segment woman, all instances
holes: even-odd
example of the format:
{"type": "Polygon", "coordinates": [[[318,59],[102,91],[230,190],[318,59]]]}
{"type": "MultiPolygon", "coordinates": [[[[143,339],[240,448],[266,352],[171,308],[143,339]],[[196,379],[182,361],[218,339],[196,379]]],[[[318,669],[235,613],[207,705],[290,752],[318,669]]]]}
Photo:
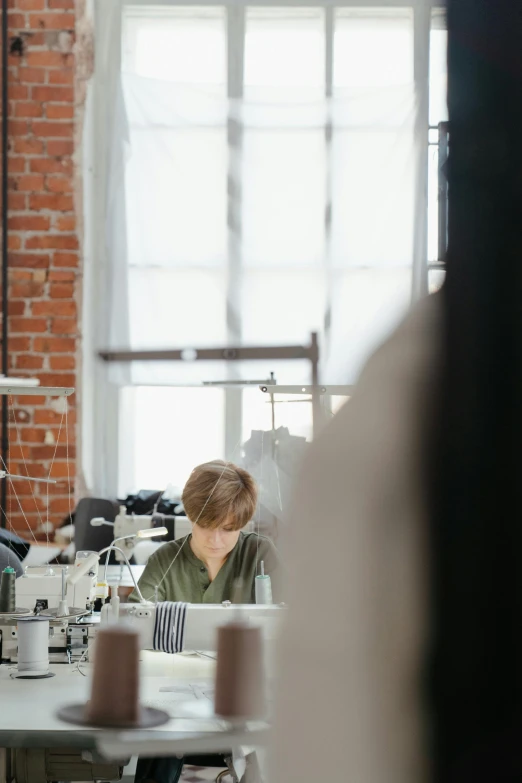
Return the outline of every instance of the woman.
{"type": "MultiPolygon", "coordinates": [[[[192,524],[192,533],[187,537],[165,544],[150,559],[138,584],[145,600],[180,601],[192,603],[220,603],[238,597],[234,591],[239,579],[241,584],[239,597],[242,603],[255,603],[255,578],[259,572],[259,564],[263,561],[265,574],[271,577],[273,598],[276,602],[281,600],[277,551],[270,540],[255,533],[244,533],[244,529],[254,516],[257,502],[257,488],[254,480],[248,472],[232,464],[219,460],[198,466],[194,469],[183,491],[182,500],[187,515],[192,524]]],[[[183,767],[183,759],[167,758],[163,759],[139,759],[136,772],[135,783],[177,783],[183,767]]],[[[139,601],[135,591],[129,596],[129,601],[139,601]]]]}

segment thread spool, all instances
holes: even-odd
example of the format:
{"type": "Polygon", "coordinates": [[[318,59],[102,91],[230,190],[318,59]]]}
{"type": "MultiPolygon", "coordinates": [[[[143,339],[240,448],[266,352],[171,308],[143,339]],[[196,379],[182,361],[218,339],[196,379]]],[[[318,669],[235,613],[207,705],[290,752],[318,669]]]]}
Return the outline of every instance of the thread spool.
{"type": "Polygon", "coordinates": [[[262,560],[260,564],[261,573],[255,577],[255,594],[256,604],[273,604],[271,583],[271,579],[269,575],[265,575],[264,570],[264,563],[262,560]]]}
{"type": "Polygon", "coordinates": [[[57,714],[62,720],[81,725],[89,725],[101,727],[142,728],[158,726],[168,721],[170,716],[165,711],[139,705],[139,633],[132,629],[119,626],[108,626],[97,632],[90,701],[85,704],[76,704],[65,706],[59,709],[57,714]]]}
{"type": "Polygon", "coordinates": [[[136,631],[126,628],[110,626],[98,632],[97,636],[91,694],[91,698],[86,707],[86,716],[89,722],[95,725],[132,726],[137,724],[139,715],[139,636],[136,631]]]}
{"type": "Polygon", "coordinates": [[[15,591],[16,571],[11,567],[6,567],[1,574],[0,589],[0,613],[7,613],[15,611],[15,591]]]}
{"type": "Polygon", "coordinates": [[[261,719],[265,712],[263,652],[263,641],[260,628],[250,627],[240,622],[234,622],[218,629],[216,678],[215,683],[215,713],[221,717],[231,720],[261,719]]]}
{"type": "Polygon", "coordinates": [[[18,619],[17,623],[18,645],[18,677],[37,678],[54,676],[49,671],[49,655],[48,651],[50,620],[41,616],[30,616],[18,619]]]}

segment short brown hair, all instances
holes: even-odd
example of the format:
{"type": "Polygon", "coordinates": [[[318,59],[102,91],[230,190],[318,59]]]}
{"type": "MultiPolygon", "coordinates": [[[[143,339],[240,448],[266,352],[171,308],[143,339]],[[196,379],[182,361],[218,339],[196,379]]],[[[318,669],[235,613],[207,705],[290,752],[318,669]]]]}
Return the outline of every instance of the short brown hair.
{"type": "Polygon", "coordinates": [[[236,530],[243,529],[254,516],[257,500],[257,487],[253,478],[248,472],[233,464],[218,459],[198,466],[193,470],[183,490],[182,501],[187,515],[191,522],[204,528],[215,529],[226,523],[236,530]]]}

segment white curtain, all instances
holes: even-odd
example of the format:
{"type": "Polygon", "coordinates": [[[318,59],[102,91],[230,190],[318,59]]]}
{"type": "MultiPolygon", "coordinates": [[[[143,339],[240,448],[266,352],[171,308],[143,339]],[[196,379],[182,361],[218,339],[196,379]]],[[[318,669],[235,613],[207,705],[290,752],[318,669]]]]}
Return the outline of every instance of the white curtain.
{"type": "MultiPolygon", "coordinates": [[[[125,218],[108,223],[118,284],[112,288],[110,344],[135,348],[189,347],[226,344],[232,336],[246,344],[306,343],[312,330],[322,333],[322,381],[351,383],[368,351],[405,309],[410,302],[415,214],[415,96],[413,66],[413,13],[406,9],[335,12],[330,89],[326,98],[324,9],[246,9],[242,99],[227,98],[225,9],[166,10],[155,15],[130,14],[123,24],[125,46],[121,82],[124,110],[115,116],[114,139],[128,150],[123,168],[110,167],[110,189],[114,205],[125,206],[125,218]]],[[[225,366],[133,364],[130,381],[134,384],[169,384],[227,377],[225,366]]],[[[275,367],[280,383],[309,381],[306,362],[275,367]]],[[[242,366],[242,377],[265,377],[274,366],[242,366]]]]}
{"type": "MultiPolygon", "coordinates": [[[[412,8],[296,8],[292,7],[139,5],[118,0],[102,38],[121,39],[121,52],[115,47],[104,71],[104,164],[97,162],[100,221],[96,222],[100,291],[106,299],[108,318],[98,326],[98,347],[151,348],[308,343],[312,330],[320,334],[322,383],[353,383],[366,356],[419,294],[419,271],[425,263],[427,132],[428,51],[415,44],[420,29],[412,8]]],[[[161,388],[229,379],[266,379],[272,371],[281,385],[310,382],[308,361],[276,362],[229,363],[138,363],[105,367],[97,415],[106,445],[97,467],[98,487],[124,492],[147,484],[182,483],[195,462],[220,456],[240,460],[242,444],[253,430],[271,428],[270,409],[259,393],[161,388]],[[173,463],[172,444],[180,458],[173,463]]],[[[311,405],[281,404],[276,408],[276,426],[288,426],[293,435],[310,435],[311,405]]],[[[102,1],[99,18],[108,16],[102,1]]]]}

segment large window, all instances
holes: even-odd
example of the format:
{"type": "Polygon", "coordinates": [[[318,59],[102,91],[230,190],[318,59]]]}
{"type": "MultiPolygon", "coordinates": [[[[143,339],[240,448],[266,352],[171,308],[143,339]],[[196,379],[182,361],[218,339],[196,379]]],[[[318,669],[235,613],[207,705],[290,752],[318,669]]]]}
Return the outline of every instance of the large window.
{"type": "MultiPolygon", "coordinates": [[[[322,383],[352,383],[369,352],[411,303],[414,277],[426,260],[426,252],[416,253],[413,238],[418,221],[429,223],[431,249],[433,215],[420,214],[415,194],[424,174],[417,171],[418,95],[426,81],[418,62],[428,50],[429,24],[424,41],[415,17],[419,4],[378,7],[347,2],[333,6],[284,4],[181,5],[163,0],[155,4],[132,2],[123,3],[121,73],[122,110],[116,117],[112,143],[122,158],[108,186],[115,203],[124,205],[125,219],[118,224],[118,250],[111,261],[112,327],[107,342],[132,348],[190,347],[235,344],[308,344],[312,330],[320,334],[322,383]]],[[[279,384],[309,383],[309,364],[297,361],[238,365],[138,364],[109,370],[118,389],[117,488],[121,494],[147,485],[182,484],[195,463],[215,457],[241,459],[241,445],[251,430],[272,424],[263,395],[228,387],[193,388],[204,382],[264,379],[273,371],[279,384]]],[[[312,406],[288,399],[276,407],[276,422],[298,435],[309,436],[312,406]]]]}

